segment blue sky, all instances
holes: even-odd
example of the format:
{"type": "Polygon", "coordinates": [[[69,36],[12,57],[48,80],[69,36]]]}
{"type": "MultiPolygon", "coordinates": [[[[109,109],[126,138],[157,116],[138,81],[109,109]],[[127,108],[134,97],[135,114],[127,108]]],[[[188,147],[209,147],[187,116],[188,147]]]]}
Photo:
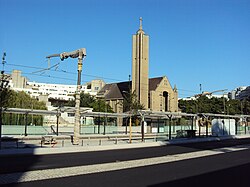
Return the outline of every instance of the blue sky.
{"type": "Polygon", "coordinates": [[[36,73],[39,69],[30,67],[47,68],[46,56],[51,54],[74,50],[85,47],[88,55],[84,61],[82,76],[82,83],[87,82],[93,79],[102,78],[108,83],[128,80],[128,76],[131,72],[132,44],[132,36],[139,29],[139,17],[143,17],[143,29],[150,37],[150,52],[149,73],[150,77],[167,76],[173,86],[176,85],[179,90],[179,97],[185,97],[193,95],[199,92],[199,85],[202,84],[202,91],[211,91],[223,89],[231,90],[236,87],[250,85],[250,0],[122,0],[35,0],[0,0],[0,20],[1,24],[0,37],[0,48],[1,56],[4,50],[7,54],[4,70],[8,73],[15,69],[23,70],[23,74],[32,81],[52,83],[76,84],[77,74],[77,59],[68,59],[62,62],[57,58],[51,59],[51,66],[60,63],[57,69],[36,73]]]}

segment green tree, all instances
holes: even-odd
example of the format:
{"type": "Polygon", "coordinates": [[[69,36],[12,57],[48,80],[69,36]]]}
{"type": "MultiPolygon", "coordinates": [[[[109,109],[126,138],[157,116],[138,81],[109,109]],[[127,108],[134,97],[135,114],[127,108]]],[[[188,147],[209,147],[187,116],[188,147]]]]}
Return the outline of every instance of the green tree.
{"type": "Polygon", "coordinates": [[[124,95],[123,107],[123,111],[125,112],[132,111],[130,110],[136,111],[141,109],[145,109],[145,107],[141,104],[137,98],[136,92],[128,91],[130,92],[126,92],[124,95]]]}
{"type": "MultiPolygon", "coordinates": [[[[2,90],[1,89],[0,95],[1,93],[1,105],[5,108],[16,108],[35,109],[46,110],[46,106],[44,102],[39,102],[39,101],[35,99],[30,97],[29,95],[22,91],[23,92],[16,92],[12,90],[6,89],[2,90]]],[[[12,124],[17,125],[31,124],[42,125],[43,123],[43,117],[40,115],[27,115],[27,120],[24,114],[14,114],[4,113],[3,116],[3,124],[7,124],[12,125],[12,124]]]]}
{"type": "MultiPolygon", "coordinates": [[[[137,98],[137,95],[135,91],[130,91],[128,92],[124,92],[123,110],[125,112],[133,112],[131,113],[135,115],[133,116],[132,117],[132,124],[137,126],[140,125],[140,118],[136,115],[138,110],[142,110],[145,109],[144,105],[141,104],[137,98]]],[[[126,124],[128,120],[129,119],[125,119],[124,124],[126,124]]]]}
{"type": "MultiPolygon", "coordinates": [[[[83,107],[88,107],[93,108],[93,111],[96,112],[106,112],[113,113],[113,111],[109,104],[107,104],[104,100],[95,98],[95,97],[87,93],[83,93],[83,91],[80,95],[80,106],[83,107]]],[[[75,105],[75,101],[70,101],[65,105],[74,107],[75,105]]]]}
{"type": "Polygon", "coordinates": [[[249,115],[250,113],[250,102],[247,100],[242,101],[238,100],[228,100],[224,98],[215,98],[213,97],[210,99],[205,96],[203,96],[195,100],[179,100],[179,108],[183,111],[181,112],[192,113],[207,113],[224,114],[228,114],[232,115],[239,114],[244,114],[249,115]]]}

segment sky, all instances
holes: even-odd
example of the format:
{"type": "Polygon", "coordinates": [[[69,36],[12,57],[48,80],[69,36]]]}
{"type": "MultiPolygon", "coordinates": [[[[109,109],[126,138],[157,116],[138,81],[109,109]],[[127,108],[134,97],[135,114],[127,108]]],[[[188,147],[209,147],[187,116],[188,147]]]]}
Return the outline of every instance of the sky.
{"type": "Polygon", "coordinates": [[[77,59],[67,59],[61,62],[59,58],[51,58],[50,66],[56,66],[48,70],[42,70],[48,68],[48,63],[46,56],[52,54],[73,51],[80,48],[86,48],[87,56],[83,61],[82,84],[95,79],[102,79],[107,83],[127,81],[131,73],[132,57],[132,36],[139,28],[139,18],[143,17],[143,29],[150,38],[149,45],[149,77],[167,76],[172,86],[176,85],[180,97],[188,97],[200,92],[200,84],[202,91],[212,91],[226,89],[230,91],[239,86],[250,86],[250,0],[244,0],[34,0],[0,0],[0,55],[6,52],[6,64],[0,68],[9,74],[13,69],[21,70],[23,75],[31,81],[49,83],[76,84],[77,78],[77,59]]]}

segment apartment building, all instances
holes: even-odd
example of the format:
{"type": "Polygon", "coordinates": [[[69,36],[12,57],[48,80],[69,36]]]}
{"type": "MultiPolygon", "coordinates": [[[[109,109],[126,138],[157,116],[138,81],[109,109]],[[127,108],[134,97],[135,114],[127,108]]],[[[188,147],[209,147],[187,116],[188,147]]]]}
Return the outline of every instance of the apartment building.
{"type": "MultiPolygon", "coordinates": [[[[17,91],[23,91],[27,93],[32,97],[35,98],[39,98],[39,96],[44,95],[48,96],[48,99],[61,100],[65,101],[74,100],[74,94],[76,90],[76,85],[56,84],[45,83],[31,82],[25,77],[24,77],[20,74],[23,73],[19,70],[13,70],[10,76],[9,85],[10,88],[17,91]]],[[[103,80],[92,80],[92,81],[86,84],[81,86],[81,92],[87,93],[91,95],[96,96],[98,91],[106,84],[103,80]]]]}

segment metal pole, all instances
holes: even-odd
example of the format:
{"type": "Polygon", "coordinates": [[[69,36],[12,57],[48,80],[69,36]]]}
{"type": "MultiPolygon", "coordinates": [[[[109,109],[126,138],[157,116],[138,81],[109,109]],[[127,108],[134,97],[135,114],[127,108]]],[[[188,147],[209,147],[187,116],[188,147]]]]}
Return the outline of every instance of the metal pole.
{"type": "Polygon", "coordinates": [[[78,145],[79,144],[80,128],[80,97],[81,81],[82,64],[83,55],[81,51],[81,54],[79,54],[78,61],[78,71],[77,88],[76,92],[75,107],[75,121],[74,130],[73,143],[74,145],[78,145]]]}
{"type": "Polygon", "coordinates": [[[106,134],[106,130],[107,120],[107,115],[105,115],[104,130],[103,133],[104,136],[106,134]]]}
{"type": "MultiPolygon", "coordinates": [[[[0,114],[0,149],[1,151],[2,143],[2,99],[1,99],[0,103],[1,101],[0,114]]],[[[2,93],[1,92],[1,96],[2,98],[2,93]]]]}
{"type": "MultiPolygon", "coordinates": [[[[100,134],[100,115],[99,113],[98,121],[98,134],[100,134]]],[[[98,101],[99,112],[100,112],[100,98],[98,101]]]]}
{"type": "Polygon", "coordinates": [[[24,118],[25,120],[25,130],[24,135],[27,136],[27,112],[24,117],[26,118],[24,118]]]}
{"type": "Polygon", "coordinates": [[[145,136],[144,131],[144,115],[142,113],[142,119],[141,126],[142,124],[141,128],[142,140],[142,142],[144,142],[144,134],[145,136]]]}
{"type": "Polygon", "coordinates": [[[235,133],[237,136],[238,132],[238,124],[240,120],[241,119],[236,119],[235,122],[235,133]]]}
{"type": "Polygon", "coordinates": [[[6,51],[5,53],[4,51],[2,59],[3,70],[1,71],[1,75],[0,90],[1,91],[0,96],[0,148],[1,150],[2,142],[2,129],[3,121],[2,122],[3,115],[2,117],[3,109],[3,93],[5,87],[6,89],[8,82],[8,81],[5,80],[4,70],[4,66],[6,62],[5,59],[6,55],[6,51]],[[5,84],[6,82],[7,84],[5,84]]]}
{"type": "Polygon", "coordinates": [[[127,134],[128,128],[127,130],[128,123],[128,119],[127,117],[126,122],[125,134],[127,134]]]}
{"type": "MultiPolygon", "coordinates": [[[[199,138],[201,135],[201,125],[198,120],[199,133],[199,138]]],[[[201,120],[201,119],[202,118],[198,119],[201,120]]]]}
{"type": "Polygon", "coordinates": [[[194,117],[192,117],[191,128],[191,130],[195,129],[193,128],[194,124],[194,117]]]}
{"type": "Polygon", "coordinates": [[[223,128],[222,126],[223,130],[223,136],[225,133],[225,125],[224,127],[225,122],[223,118],[222,122],[223,128]]]}
{"type": "Polygon", "coordinates": [[[57,109],[57,116],[56,114],[57,119],[56,124],[57,122],[56,131],[57,137],[59,134],[59,114],[57,109]]]}
{"type": "Polygon", "coordinates": [[[4,71],[1,71],[1,83],[0,92],[1,90],[0,95],[1,93],[0,98],[0,148],[1,150],[2,140],[2,115],[3,101],[3,87],[4,75],[4,71]]]}
{"type": "Polygon", "coordinates": [[[169,130],[169,140],[171,140],[171,130],[172,120],[172,116],[170,116],[169,130]]]}
{"type": "Polygon", "coordinates": [[[247,134],[247,117],[245,120],[245,134],[247,134]]]}
{"type": "Polygon", "coordinates": [[[157,132],[158,134],[160,132],[159,127],[160,129],[159,125],[160,121],[158,117],[157,124],[157,132]]]}
{"type": "Polygon", "coordinates": [[[130,132],[129,137],[129,143],[132,143],[132,125],[131,116],[130,114],[129,125],[129,130],[130,132]]]}
{"type": "Polygon", "coordinates": [[[206,137],[208,137],[208,118],[205,118],[206,122],[205,120],[206,128],[206,137]]]}

